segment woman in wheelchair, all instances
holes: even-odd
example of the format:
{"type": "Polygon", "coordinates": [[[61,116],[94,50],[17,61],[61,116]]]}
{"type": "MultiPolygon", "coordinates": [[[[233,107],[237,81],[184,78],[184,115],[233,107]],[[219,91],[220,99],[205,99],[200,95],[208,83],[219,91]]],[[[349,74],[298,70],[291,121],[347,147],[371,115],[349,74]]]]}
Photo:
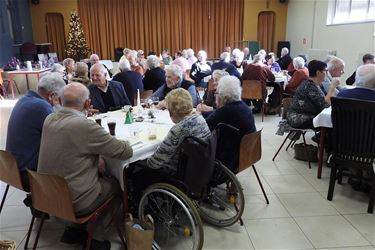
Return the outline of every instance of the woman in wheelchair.
{"type": "Polygon", "coordinates": [[[172,120],[175,124],[168,133],[164,140],[153,155],[147,161],[137,162],[129,170],[129,176],[132,181],[137,192],[143,190],[152,183],[161,182],[167,177],[176,176],[179,157],[179,151],[178,149],[185,137],[192,136],[202,139],[207,139],[211,134],[206,122],[202,116],[193,113],[193,107],[192,98],[188,91],[182,88],[178,88],[170,92],[165,99],[168,111],[172,120]]]}

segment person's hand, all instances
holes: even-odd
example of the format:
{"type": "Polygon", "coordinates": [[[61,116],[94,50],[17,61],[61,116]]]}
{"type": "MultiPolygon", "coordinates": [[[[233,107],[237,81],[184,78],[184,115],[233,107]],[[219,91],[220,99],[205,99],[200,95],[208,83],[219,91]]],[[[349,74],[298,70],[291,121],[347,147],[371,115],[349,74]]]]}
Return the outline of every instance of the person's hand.
{"type": "Polygon", "coordinates": [[[166,102],[167,101],[163,100],[161,101],[160,101],[156,107],[159,109],[166,109],[166,102]]]}
{"type": "Polygon", "coordinates": [[[337,88],[340,84],[340,80],[338,78],[334,78],[331,82],[331,83],[330,87],[335,88],[337,88]]]}
{"type": "Polygon", "coordinates": [[[101,156],[99,156],[98,167],[100,173],[102,174],[104,173],[106,168],[106,164],[103,157],[101,156]]]}
{"type": "Polygon", "coordinates": [[[90,105],[89,109],[87,111],[87,116],[92,116],[95,114],[93,113],[97,113],[100,111],[98,109],[94,109],[93,106],[94,105],[90,105]]]}
{"type": "Polygon", "coordinates": [[[198,104],[196,108],[197,111],[200,112],[209,112],[213,110],[213,107],[208,106],[204,104],[198,104]]]}

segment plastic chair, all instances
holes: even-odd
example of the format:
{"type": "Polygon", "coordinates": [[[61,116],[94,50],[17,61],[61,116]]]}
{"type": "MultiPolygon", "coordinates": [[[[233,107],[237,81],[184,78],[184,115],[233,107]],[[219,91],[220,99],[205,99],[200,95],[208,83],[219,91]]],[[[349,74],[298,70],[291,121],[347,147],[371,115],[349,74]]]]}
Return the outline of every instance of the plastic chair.
{"type": "MultiPolygon", "coordinates": [[[[82,217],[75,217],[71,195],[67,182],[63,177],[54,175],[37,173],[37,172],[28,170],[30,181],[32,199],[33,207],[44,213],[43,214],[38,229],[33,248],[36,249],[45,218],[45,213],[58,217],[76,224],[81,224],[88,223],[88,237],[86,243],[86,250],[90,249],[93,231],[94,231],[96,221],[98,217],[104,210],[109,209],[112,214],[112,221],[114,212],[111,203],[113,196],[108,199],[99,207],[89,215],[82,217]]],[[[27,249],[35,218],[33,215],[29,228],[25,245],[25,249],[27,249]]],[[[115,223],[122,242],[125,247],[125,241],[117,223],[115,223]]]]}
{"type": "Polygon", "coordinates": [[[240,146],[239,165],[238,172],[240,172],[246,169],[251,166],[252,166],[257,179],[267,203],[269,205],[269,201],[262,184],[257,172],[254,164],[260,160],[262,155],[261,144],[261,134],[262,130],[256,132],[247,134],[242,137],[240,146]]]}
{"type": "Polygon", "coordinates": [[[0,180],[6,183],[8,183],[7,184],[2,200],[0,207],[0,215],[10,186],[12,186],[18,189],[26,192],[23,187],[21,178],[17,163],[15,159],[11,153],[7,151],[1,150],[0,151],[0,180]]]}
{"type": "Polygon", "coordinates": [[[242,85],[242,93],[241,98],[244,99],[257,100],[261,100],[262,102],[261,110],[262,118],[262,123],[264,120],[264,104],[265,100],[263,98],[263,88],[262,83],[258,80],[243,80],[242,85]]]}
{"type": "Polygon", "coordinates": [[[332,109],[333,139],[333,153],[331,159],[332,166],[331,170],[330,181],[327,199],[332,201],[336,178],[340,182],[344,170],[349,168],[360,171],[365,171],[370,174],[369,179],[372,185],[367,213],[373,213],[374,202],[375,198],[375,176],[374,172],[375,162],[375,102],[340,98],[331,98],[332,109]]]}
{"type": "MultiPolygon", "coordinates": [[[[302,129],[290,127],[289,133],[288,133],[283,142],[272,159],[273,162],[284,145],[288,138],[290,141],[287,147],[286,146],[286,151],[290,148],[288,147],[293,147],[296,142],[300,137],[302,135],[304,146],[306,149],[306,142],[305,135],[310,129],[302,129]]],[[[283,119],[286,119],[287,113],[292,101],[292,98],[288,97],[289,98],[285,98],[282,100],[283,108],[283,116],[282,114],[283,119]]],[[[309,163],[309,168],[311,168],[311,163],[309,160],[308,165],[309,163]]]]}

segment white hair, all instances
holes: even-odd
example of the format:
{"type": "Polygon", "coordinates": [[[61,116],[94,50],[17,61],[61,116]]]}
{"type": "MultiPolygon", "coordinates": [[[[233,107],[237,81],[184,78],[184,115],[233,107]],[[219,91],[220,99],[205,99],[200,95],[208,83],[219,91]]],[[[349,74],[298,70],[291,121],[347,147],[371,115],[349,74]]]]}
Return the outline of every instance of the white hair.
{"type": "Polygon", "coordinates": [[[283,47],[281,51],[281,56],[287,55],[289,53],[289,49],[287,47],[283,47]]]}
{"type": "Polygon", "coordinates": [[[65,69],[66,68],[62,65],[58,63],[54,63],[51,67],[51,68],[50,72],[54,72],[63,73],[65,69]]]}
{"type": "Polygon", "coordinates": [[[60,96],[61,96],[62,90],[64,87],[66,85],[64,80],[63,79],[61,74],[57,72],[50,72],[46,74],[39,80],[38,85],[38,89],[42,89],[48,92],[51,92],[56,93],[60,96]]]}
{"type": "Polygon", "coordinates": [[[355,83],[357,87],[370,89],[375,91],[375,64],[364,64],[366,65],[359,66],[356,72],[356,79],[355,83]]]}
{"type": "Polygon", "coordinates": [[[295,69],[300,69],[304,67],[305,63],[304,59],[301,57],[296,57],[294,58],[293,59],[293,65],[295,69]]]}
{"type": "Polygon", "coordinates": [[[200,54],[201,57],[204,58],[204,62],[207,58],[207,52],[203,50],[201,50],[197,53],[200,54]]]}
{"type": "Polygon", "coordinates": [[[92,73],[93,69],[98,68],[99,68],[100,72],[104,75],[108,74],[107,73],[107,71],[105,67],[101,64],[94,64],[96,65],[92,65],[92,67],[90,69],[90,76],[92,73]]]}
{"type": "Polygon", "coordinates": [[[187,50],[187,55],[190,57],[194,56],[194,50],[190,48],[188,49],[187,50]]]}
{"type": "Polygon", "coordinates": [[[157,56],[153,55],[151,55],[147,57],[147,64],[149,69],[151,69],[155,68],[160,67],[160,60],[157,56]]]}
{"type": "Polygon", "coordinates": [[[244,58],[244,52],[240,51],[235,55],[235,58],[242,62],[244,58]]]}
{"type": "Polygon", "coordinates": [[[240,52],[241,52],[241,50],[237,48],[235,48],[234,50],[233,48],[232,55],[235,56],[240,52]]]}
{"type": "Polygon", "coordinates": [[[344,61],[340,58],[336,57],[332,57],[327,64],[327,70],[331,71],[341,67],[345,66],[345,65],[344,61]]]}
{"type": "Polygon", "coordinates": [[[124,59],[120,61],[119,64],[119,70],[122,72],[127,70],[131,70],[131,67],[129,61],[126,59],[124,59]]]}
{"type": "Polygon", "coordinates": [[[166,72],[170,72],[171,73],[175,76],[177,76],[181,79],[183,79],[183,72],[182,68],[179,65],[173,64],[169,65],[167,65],[165,69],[166,72]]]}
{"type": "Polygon", "coordinates": [[[224,97],[226,101],[227,102],[223,104],[225,104],[230,102],[239,101],[241,100],[241,95],[242,89],[240,85],[240,80],[236,77],[228,75],[224,76],[219,80],[216,92],[220,97],[224,97]]]}
{"type": "Polygon", "coordinates": [[[261,56],[263,55],[257,54],[253,56],[253,63],[256,63],[262,61],[263,57],[261,56]]]}
{"type": "Polygon", "coordinates": [[[230,53],[228,52],[224,52],[220,54],[220,60],[222,60],[226,62],[229,62],[230,60],[230,53]]]}
{"type": "Polygon", "coordinates": [[[227,71],[223,70],[214,70],[212,74],[213,79],[214,78],[216,77],[220,77],[220,78],[224,76],[229,75],[229,73],[227,71]]]}

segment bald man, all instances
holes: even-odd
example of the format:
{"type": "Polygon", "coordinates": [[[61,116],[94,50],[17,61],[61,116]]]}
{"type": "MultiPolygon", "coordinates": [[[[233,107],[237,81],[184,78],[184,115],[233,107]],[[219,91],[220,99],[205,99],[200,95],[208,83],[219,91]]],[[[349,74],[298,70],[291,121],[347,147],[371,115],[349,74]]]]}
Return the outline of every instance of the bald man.
{"type": "MultiPolygon", "coordinates": [[[[89,60],[89,62],[87,63],[89,71],[90,71],[91,67],[96,64],[101,64],[100,61],[100,59],[98,55],[96,54],[91,54],[89,60]]],[[[104,64],[102,64],[106,70],[106,78],[107,80],[111,80],[112,75],[110,71],[108,69],[104,64]]]]}
{"type": "MultiPolygon", "coordinates": [[[[89,91],[83,84],[74,82],[65,86],[61,97],[62,103],[62,109],[48,116],[44,122],[38,164],[38,172],[58,175],[64,177],[67,182],[71,192],[74,210],[77,216],[85,215],[92,212],[111,196],[120,190],[116,178],[102,177],[99,176],[99,170],[103,172],[104,166],[104,162],[100,160],[100,156],[125,160],[131,157],[133,153],[132,148],[125,142],[119,140],[112,136],[94,121],[87,119],[85,115],[90,106],[89,91]]],[[[109,241],[103,241],[103,229],[99,225],[98,230],[94,232],[95,244],[104,245],[108,245],[109,241]]]]}
{"type": "Polygon", "coordinates": [[[100,113],[105,113],[109,111],[117,110],[126,105],[131,105],[123,86],[121,82],[106,79],[106,71],[103,65],[99,64],[94,64],[90,70],[90,74],[92,83],[93,84],[89,86],[90,96],[92,102],[93,108],[98,109],[100,113]]]}

